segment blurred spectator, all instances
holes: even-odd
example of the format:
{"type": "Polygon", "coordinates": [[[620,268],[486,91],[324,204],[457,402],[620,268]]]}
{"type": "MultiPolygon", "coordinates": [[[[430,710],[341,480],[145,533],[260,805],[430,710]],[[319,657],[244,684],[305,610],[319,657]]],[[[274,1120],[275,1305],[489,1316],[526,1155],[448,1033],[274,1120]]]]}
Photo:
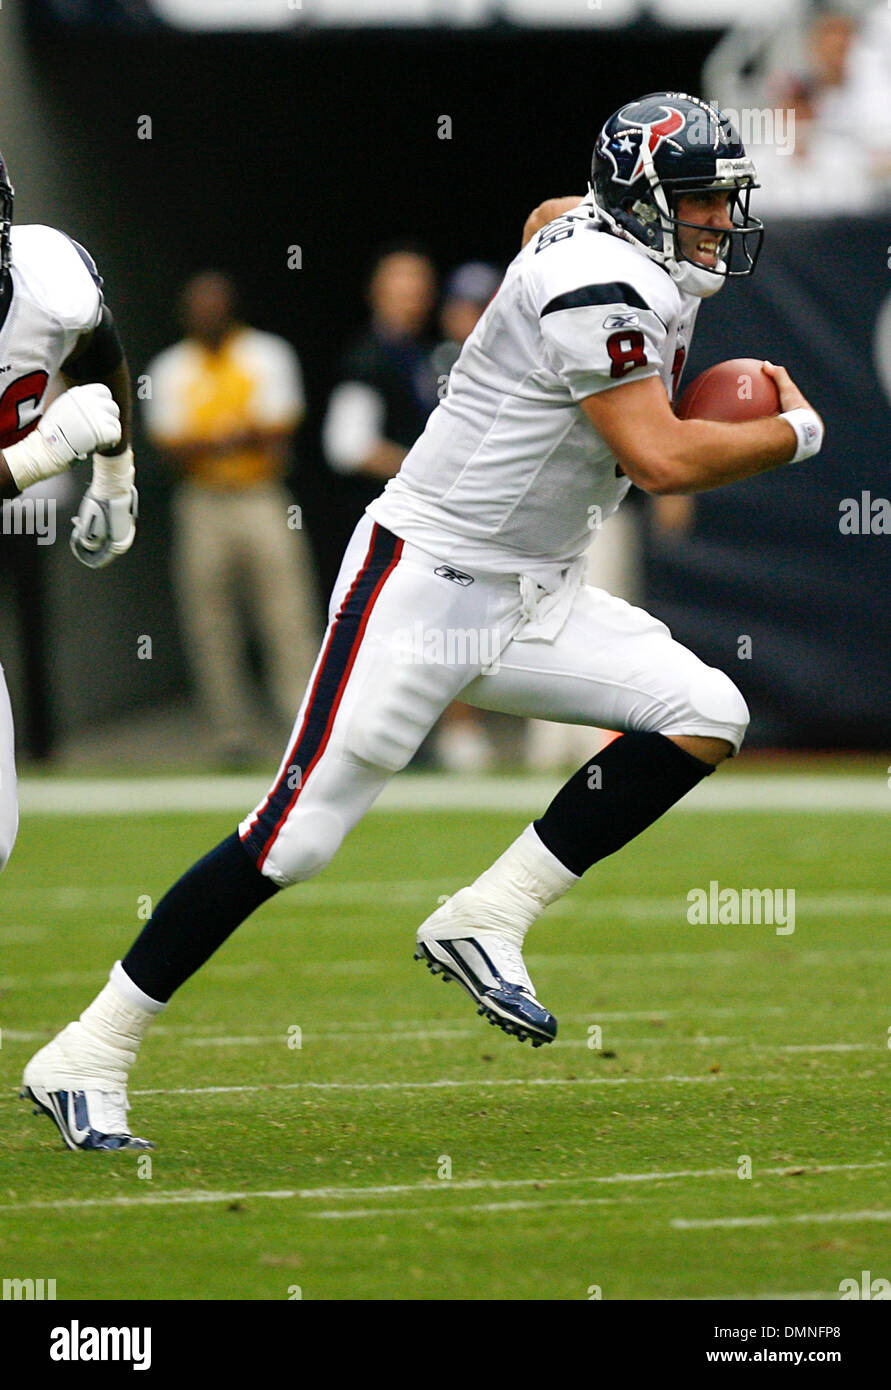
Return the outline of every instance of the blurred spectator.
{"type": "Polygon", "coordinates": [[[891,5],[884,3],[871,8],[853,37],[845,66],[845,78],[839,92],[841,110],[834,117],[837,124],[846,128],[853,139],[861,140],[866,145],[870,183],[876,196],[874,207],[891,207],[891,5]]]}
{"type": "Polygon", "coordinates": [[[339,381],[330,398],[322,432],[323,449],[329,466],[350,479],[348,524],[350,531],[388,479],[396,474],[408,450],[422,432],[428,416],[437,403],[437,383],[430,361],[431,344],[425,333],[436,295],[436,274],[430,259],[412,246],[390,248],[379,256],[370,275],[367,293],[372,315],[370,325],[352,344],[343,358],[339,381]]]}
{"type": "Polygon", "coordinates": [[[246,327],[236,319],[236,288],[226,275],[205,271],[188,282],[181,296],[181,311],[186,337],[150,363],[151,398],[145,403],[147,432],[171,464],[177,483],[174,499],[174,573],[188,655],[199,696],[209,718],[220,757],[229,766],[256,758],[256,726],[244,654],[244,610],[248,609],[260,645],[265,678],[274,712],[289,728],[316,655],[318,628],[314,578],[300,526],[300,511],[283,485],[290,445],[304,412],[301,368],[295,352],[284,339],[246,327]]]}
{"type": "Polygon", "coordinates": [[[829,12],[816,16],[807,32],[807,61],[803,72],[776,72],[767,78],[766,96],[773,109],[788,112],[786,139],[769,141],[752,149],[761,187],[754,200],[758,213],[793,216],[866,213],[888,205],[891,183],[891,16],[886,5],[860,28],[849,14],[829,12]]]}
{"type": "MultiPolygon", "coordinates": [[[[449,375],[459,356],[464,342],[473,330],[501,283],[503,273],[492,265],[482,262],[468,262],[457,268],[446,281],[440,313],[440,327],[445,339],[432,352],[431,361],[440,397],[446,393],[449,375]]],[[[436,759],[446,770],[459,772],[483,770],[491,766],[494,759],[493,745],[486,732],[486,713],[456,701],[446,710],[438,724],[435,741],[436,759]]]]}
{"type": "Polygon", "coordinates": [[[444,339],[433,351],[431,362],[436,376],[439,396],[443,396],[448,376],[459,356],[464,342],[470,334],[501,283],[504,274],[496,266],[483,262],[468,262],[458,267],[448,278],[445,285],[440,313],[440,326],[444,339]]]}

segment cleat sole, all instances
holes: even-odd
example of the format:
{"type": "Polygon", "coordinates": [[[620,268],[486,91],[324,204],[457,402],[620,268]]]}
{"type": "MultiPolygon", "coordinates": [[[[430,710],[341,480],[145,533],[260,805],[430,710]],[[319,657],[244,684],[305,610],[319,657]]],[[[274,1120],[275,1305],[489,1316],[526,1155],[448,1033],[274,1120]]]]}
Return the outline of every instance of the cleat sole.
{"type": "Polygon", "coordinates": [[[492,1026],[498,1027],[508,1035],[516,1037],[519,1042],[530,1040],[533,1047],[537,1048],[553,1041],[552,1037],[542,1036],[511,1021],[481,1001],[460,976],[444,964],[433,959],[428,953],[423,943],[419,943],[418,947],[413,956],[414,960],[424,963],[433,975],[440,975],[444,983],[458,982],[473,1000],[477,1007],[477,1015],[485,1017],[492,1026]]]}
{"type": "Polygon", "coordinates": [[[34,1105],[33,1115],[38,1116],[44,1115],[51,1120],[58,1130],[66,1149],[78,1152],[128,1152],[153,1150],[155,1146],[150,1141],[133,1136],[128,1136],[133,1140],[132,1144],[113,1149],[106,1146],[92,1145],[88,1147],[73,1144],[60,1118],[50,1104],[45,1104],[30,1086],[24,1086],[19,1093],[19,1099],[32,1101],[34,1105]]]}

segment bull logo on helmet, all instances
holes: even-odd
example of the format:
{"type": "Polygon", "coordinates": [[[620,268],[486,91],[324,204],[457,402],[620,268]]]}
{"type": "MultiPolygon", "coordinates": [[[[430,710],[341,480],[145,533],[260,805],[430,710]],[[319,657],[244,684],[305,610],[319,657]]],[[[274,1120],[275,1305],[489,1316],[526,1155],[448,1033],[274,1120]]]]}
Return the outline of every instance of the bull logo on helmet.
{"type": "MultiPolygon", "coordinates": [[[[625,114],[634,110],[634,106],[625,108],[618,113],[618,119],[631,128],[627,133],[615,136],[605,145],[604,152],[614,167],[614,182],[630,185],[635,183],[644,172],[644,148],[648,150],[651,158],[664,142],[684,128],[686,118],[682,112],[672,106],[661,106],[666,116],[654,122],[639,121],[625,114]],[[620,172],[618,155],[632,156],[635,146],[631,143],[637,139],[637,156],[630,173],[624,175],[620,172]]],[[[627,167],[631,160],[626,158],[622,162],[627,167]]]]}

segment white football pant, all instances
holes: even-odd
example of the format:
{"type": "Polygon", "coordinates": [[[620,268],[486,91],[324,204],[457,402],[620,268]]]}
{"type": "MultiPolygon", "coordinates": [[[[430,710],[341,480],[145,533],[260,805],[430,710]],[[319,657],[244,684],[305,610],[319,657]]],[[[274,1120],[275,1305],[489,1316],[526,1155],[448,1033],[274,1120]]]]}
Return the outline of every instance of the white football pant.
{"type": "Polygon", "coordinates": [[[400,539],[365,516],[348,546],[332,596],[329,625],[288,745],[270,792],[238,829],[262,872],[282,886],[309,878],[325,866],[395,772],[406,766],[441,713],[455,697],[481,708],[581,725],[726,739],[737,752],[749,721],[745,702],[731,680],[673,640],[666,626],[639,608],[582,583],[574,594],[564,581],[561,602],[559,566],[548,592],[538,588],[538,605],[530,605],[530,586],[514,577],[470,574],[400,539]],[[555,624],[557,636],[531,636],[555,624]],[[569,611],[559,627],[561,606],[569,611]]]}

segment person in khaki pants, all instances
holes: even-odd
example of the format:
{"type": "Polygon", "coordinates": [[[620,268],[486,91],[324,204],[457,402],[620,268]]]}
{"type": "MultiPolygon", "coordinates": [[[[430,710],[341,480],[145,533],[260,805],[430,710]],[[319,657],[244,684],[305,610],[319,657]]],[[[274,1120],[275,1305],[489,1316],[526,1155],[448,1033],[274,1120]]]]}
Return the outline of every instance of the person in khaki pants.
{"type": "Polygon", "coordinates": [[[247,612],[260,643],[266,688],[276,717],[289,727],[315,659],[319,633],[315,580],[300,522],[300,512],[282,483],[289,447],[305,410],[299,359],[286,341],[237,322],[235,287],[225,275],[205,271],[188,282],[180,299],[186,338],[162,353],[149,366],[151,394],[146,403],[146,425],[150,437],[172,466],[178,481],[174,499],[174,574],[188,656],[198,695],[211,725],[217,753],[226,764],[237,764],[257,755],[252,738],[257,722],[245,666],[243,619],[247,612]]]}

